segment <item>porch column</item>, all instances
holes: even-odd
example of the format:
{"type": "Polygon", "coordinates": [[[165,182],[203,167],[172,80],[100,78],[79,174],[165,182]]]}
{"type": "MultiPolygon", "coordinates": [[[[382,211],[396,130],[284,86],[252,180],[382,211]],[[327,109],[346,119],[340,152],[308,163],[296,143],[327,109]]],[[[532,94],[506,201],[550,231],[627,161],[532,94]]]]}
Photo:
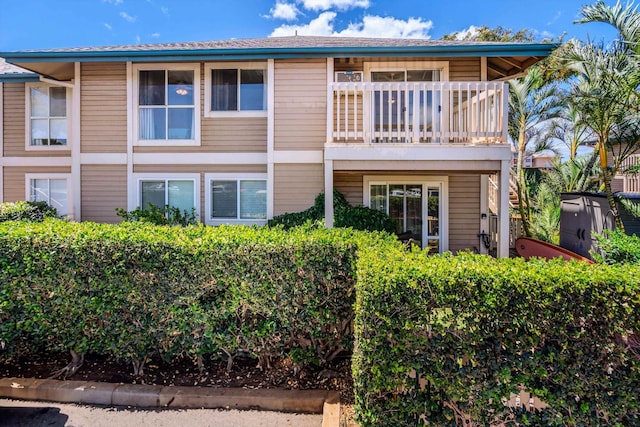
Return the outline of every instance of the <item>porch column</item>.
{"type": "Polygon", "coordinates": [[[334,221],[334,211],[333,188],[333,161],[325,159],[324,164],[324,179],[325,187],[324,191],[325,197],[325,226],[332,229],[334,221]]]}
{"type": "MultiPolygon", "coordinates": [[[[481,233],[490,233],[489,228],[489,176],[485,174],[480,176],[480,211],[481,215],[480,220],[480,227],[481,233]]],[[[482,254],[488,254],[488,249],[484,243],[484,239],[480,236],[479,243],[479,252],[482,254]]]]}
{"type": "Polygon", "coordinates": [[[509,257],[509,230],[510,226],[509,203],[509,187],[511,164],[510,160],[502,160],[499,178],[498,209],[498,235],[497,258],[509,257]]]}

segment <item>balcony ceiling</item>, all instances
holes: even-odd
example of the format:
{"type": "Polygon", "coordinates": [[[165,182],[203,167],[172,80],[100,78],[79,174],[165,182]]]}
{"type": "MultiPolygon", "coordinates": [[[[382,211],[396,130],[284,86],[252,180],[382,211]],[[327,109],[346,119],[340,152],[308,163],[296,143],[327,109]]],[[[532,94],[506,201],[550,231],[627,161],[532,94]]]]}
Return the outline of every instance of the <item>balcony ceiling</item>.
{"type": "Polygon", "coordinates": [[[524,72],[528,68],[544,58],[543,57],[529,56],[523,56],[519,57],[491,57],[487,58],[487,76],[488,80],[504,80],[515,77],[524,72]]]}

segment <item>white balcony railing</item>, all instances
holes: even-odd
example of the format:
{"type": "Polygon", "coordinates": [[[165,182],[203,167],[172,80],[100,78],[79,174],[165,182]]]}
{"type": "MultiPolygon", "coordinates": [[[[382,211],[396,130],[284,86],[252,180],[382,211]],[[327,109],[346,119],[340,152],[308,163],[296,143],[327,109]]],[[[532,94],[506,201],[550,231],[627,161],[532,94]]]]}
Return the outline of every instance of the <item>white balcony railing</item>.
{"type": "MultiPolygon", "coordinates": [[[[623,192],[640,192],[640,173],[635,173],[633,174],[622,174],[623,182],[623,192]]],[[[638,167],[640,164],[640,155],[635,154],[630,156],[622,162],[620,169],[622,171],[626,171],[632,168],[638,167]]]]}
{"type": "Polygon", "coordinates": [[[333,122],[329,124],[329,142],[399,143],[482,143],[507,142],[507,88],[504,82],[436,82],[382,83],[361,82],[357,83],[330,83],[333,100],[329,107],[333,122]]]}

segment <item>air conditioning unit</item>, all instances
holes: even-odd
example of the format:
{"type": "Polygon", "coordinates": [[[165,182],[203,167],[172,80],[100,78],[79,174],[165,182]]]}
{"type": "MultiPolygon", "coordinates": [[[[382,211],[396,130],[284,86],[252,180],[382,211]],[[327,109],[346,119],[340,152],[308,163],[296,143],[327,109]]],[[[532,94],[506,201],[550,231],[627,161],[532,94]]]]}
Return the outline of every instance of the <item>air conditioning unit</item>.
{"type": "Polygon", "coordinates": [[[359,71],[342,71],[338,72],[335,72],[335,82],[340,83],[359,82],[363,82],[363,72],[359,71]]]}

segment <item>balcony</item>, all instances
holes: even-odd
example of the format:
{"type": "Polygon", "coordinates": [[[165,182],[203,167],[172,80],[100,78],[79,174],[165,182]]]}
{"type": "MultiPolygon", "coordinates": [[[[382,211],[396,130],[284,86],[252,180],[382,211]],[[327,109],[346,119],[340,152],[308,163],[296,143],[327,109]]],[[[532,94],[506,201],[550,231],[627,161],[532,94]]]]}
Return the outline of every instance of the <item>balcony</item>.
{"type": "Polygon", "coordinates": [[[424,144],[432,143],[445,144],[484,144],[507,143],[507,123],[508,89],[505,82],[426,82],[392,83],[353,82],[349,83],[329,83],[333,101],[329,106],[329,115],[333,120],[329,123],[328,142],[336,143],[387,144],[393,143],[424,144]]]}
{"type": "MultiPolygon", "coordinates": [[[[619,174],[619,176],[623,181],[623,192],[640,192],[640,174],[619,174]]],[[[621,165],[620,169],[624,171],[632,168],[636,168],[640,166],[640,154],[635,154],[628,157],[621,165]]]]}

